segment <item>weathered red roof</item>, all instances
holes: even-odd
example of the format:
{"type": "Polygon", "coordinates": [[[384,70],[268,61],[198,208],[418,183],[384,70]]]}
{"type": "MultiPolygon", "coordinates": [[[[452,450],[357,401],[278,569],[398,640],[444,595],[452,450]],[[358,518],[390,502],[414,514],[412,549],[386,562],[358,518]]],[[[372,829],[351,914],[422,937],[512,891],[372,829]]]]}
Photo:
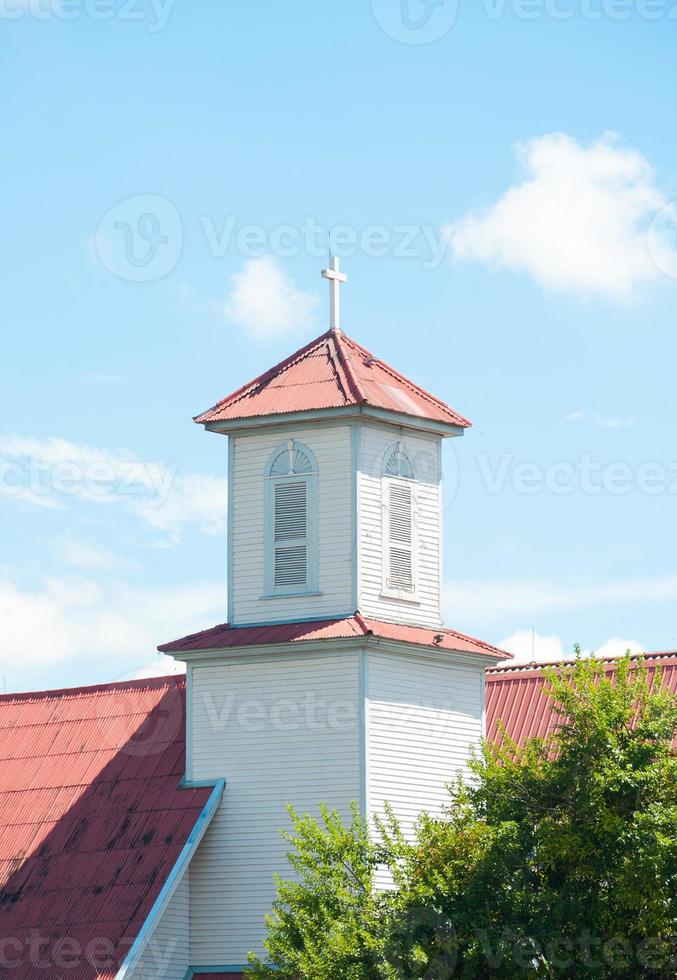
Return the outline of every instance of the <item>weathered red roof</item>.
{"type": "Polygon", "coordinates": [[[356,638],[372,635],[385,639],[451,651],[484,655],[495,660],[509,659],[511,655],[489,644],[451,629],[443,628],[435,629],[404,625],[366,618],[357,613],[352,617],[311,622],[293,622],[267,626],[232,626],[224,624],[163,644],[157,648],[166,653],[232,648],[262,645],[356,638]]]}
{"type": "MultiPolygon", "coordinates": [[[[545,666],[559,665],[528,664],[511,664],[492,668],[487,671],[486,706],[486,735],[489,740],[499,740],[497,722],[501,721],[512,740],[523,745],[527,738],[534,736],[545,737],[555,730],[559,719],[545,690],[546,682],[543,672],[545,666]]],[[[656,667],[661,666],[664,686],[677,693],[677,652],[638,654],[632,659],[636,663],[645,663],[651,677],[655,674],[656,667]]],[[[606,673],[614,672],[618,657],[602,660],[606,673]]],[[[572,664],[576,661],[563,661],[559,666],[572,664]]]]}
{"type": "Polygon", "coordinates": [[[196,422],[208,424],[241,419],[306,411],[362,405],[465,428],[472,424],[442,401],[406,378],[341,332],[330,330],[195,418],[196,422]]]}
{"type": "Polygon", "coordinates": [[[54,960],[65,936],[76,944],[75,965],[65,972],[82,980],[112,978],[138,934],[209,797],[210,789],[178,789],[185,763],[185,685],[182,678],[161,678],[78,689],[0,696],[0,937],[12,937],[11,957],[18,964],[6,975],[14,980],[63,975],[54,960]],[[45,969],[36,967],[34,937],[40,937],[40,957],[49,964],[45,969]],[[98,966],[94,940],[100,940],[98,966]]]}

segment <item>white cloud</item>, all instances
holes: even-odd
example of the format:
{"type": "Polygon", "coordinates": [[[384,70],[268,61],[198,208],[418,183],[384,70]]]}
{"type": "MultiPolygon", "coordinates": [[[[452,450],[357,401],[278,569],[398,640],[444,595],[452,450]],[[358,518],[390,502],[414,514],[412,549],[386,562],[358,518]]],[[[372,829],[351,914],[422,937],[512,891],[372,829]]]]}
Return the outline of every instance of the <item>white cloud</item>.
{"type": "Polygon", "coordinates": [[[565,653],[561,639],[555,635],[544,635],[536,633],[529,629],[520,629],[504,639],[497,646],[513,654],[515,660],[526,662],[544,662],[561,660],[572,654],[565,653]]]}
{"type": "Polygon", "coordinates": [[[13,673],[83,659],[104,661],[109,664],[111,679],[118,678],[122,672],[150,666],[156,645],[224,620],[225,593],[224,585],[210,582],[172,588],[133,588],[121,582],[106,583],[105,587],[79,578],[49,578],[33,589],[22,588],[8,576],[0,579],[0,668],[7,671],[9,685],[11,690],[13,673]]]}
{"type": "MultiPolygon", "coordinates": [[[[513,654],[516,662],[533,662],[542,663],[555,662],[575,657],[574,651],[565,649],[562,639],[556,635],[544,635],[530,629],[519,629],[500,642],[497,646],[513,654]]],[[[634,654],[644,651],[642,645],[632,640],[625,640],[619,637],[615,637],[608,640],[594,651],[596,656],[605,658],[621,656],[629,650],[634,654]]],[[[589,656],[592,652],[584,649],[583,654],[589,656]]]]}
{"type": "Polygon", "coordinates": [[[220,534],[226,529],[226,478],[201,473],[181,473],[177,465],[144,460],[129,450],[113,450],[76,443],[57,437],[43,438],[3,435],[0,439],[0,496],[6,500],[38,506],[63,509],[76,499],[94,505],[116,506],[139,517],[150,526],[176,536],[185,525],[193,524],[206,534],[220,534]]]}
{"type": "Polygon", "coordinates": [[[287,276],[276,259],[269,255],[247,261],[243,271],[232,276],[232,289],[223,307],[223,313],[233,323],[258,340],[263,340],[299,331],[312,326],[314,319],[314,313],[318,300],[316,296],[299,290],[293,280],[287,276]]]}
{"type": "Polygon", "coordinates": [[[158,654],[154,660],[139,668],[131,671],[127,674],[123,676],[122,680],[139,680],[153,677],[175,675],[185,673],[186,668],[185,664],[175,660],[170,656],[158,654]]]}
{"type": "Polygon", "coordinates": [[[577,410],[564,417],[563,422],[568,423],[586,423],[601,428],[613,429],[633,427],[638,423],[636,417],[626,417],[624,418],[609,416],[588,412],[584,410],[577,410]]]}
{"type": "Polygon", "coordinates": [[[608,658],[623,656],[629,649],[632,654],[643,652],[645,648],[637,642],[632,640],[626,640],[619,637],[612,637],[602,645],[598,647],[595,651],[596,656],[608,658]]]}
{"type": "Polygon", "coordinates": [[[486,621],[534,615],[556,610],[582,608],[592,605],[677,600],[677,575],[662,577],[631,579],[603,584],[592,582],[563,583],[549,583],[541,579],[500,581],[470,580],[448,581],[445,585],[445,607],[449,621],[472,618],[486,621]]]}
{"type": "Polygon", "coordinates": [[[638,285],[655,280],[677,263],[677,251],[669,233],[668,212],[677,218],[677,208],[670,204],[658,187],[652,167],[637,150],[621,147],[611,133],[588,145],[583,145],[565,134],[557,133],[530,140],[516,148],[524,177],[484,211],[470,212],[444,229],[456,260],[472,260],[529,274],[544,287],[622,299],[630,296],[638,285]],[[647,245],[647,224],[662,209],[663,222],[652,226],[650,240],[647,245]]]}

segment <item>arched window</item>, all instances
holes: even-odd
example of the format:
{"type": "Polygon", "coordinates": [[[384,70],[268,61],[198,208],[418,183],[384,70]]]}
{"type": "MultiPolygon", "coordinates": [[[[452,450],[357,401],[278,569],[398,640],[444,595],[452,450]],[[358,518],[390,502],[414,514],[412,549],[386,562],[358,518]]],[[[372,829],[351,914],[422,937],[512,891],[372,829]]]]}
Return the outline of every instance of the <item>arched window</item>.
{"type": "Polygon", "coordinates": [[[386,456],[383,469],[384,475],[397,478],[410,479],[414,479],[414,472],[412,464],[409,458],[398,444],[389,451],[386,456]]]}
{"type": "Polygon", "coordinates": [[[266,469],[266,534],[265,591],[267,595],[288,595],[317,590],[317,467],[314,455],[309,448],[291,439],[272,453],[266,469]]]}
{"type": "Polygon", "coordinates": [[[414,467],[399,442],[386,453],[383,466],[383,586],[384,593],[392,595],[411,594],[415,591],[416,546],[414,514],[414,467]]]}

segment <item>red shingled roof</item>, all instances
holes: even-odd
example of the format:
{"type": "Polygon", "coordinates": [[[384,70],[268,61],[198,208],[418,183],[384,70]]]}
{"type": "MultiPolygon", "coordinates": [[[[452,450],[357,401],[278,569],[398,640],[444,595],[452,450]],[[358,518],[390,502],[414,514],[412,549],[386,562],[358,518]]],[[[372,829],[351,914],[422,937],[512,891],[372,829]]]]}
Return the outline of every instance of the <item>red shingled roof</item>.
{"type": "Polygon", "coordinates": [[[364,618],[359,612],[352,617],[311,622],[292,622],[269,626],[233,626],[222,624],[159,646],[160,652],[171,653],[262,645],[356,638],[372,635],[385,639],[451,651],[484,655],[495,660],[509,659],[511,655],[484,642],[450,629],[443,628],[437,629],[409,626],[364,618]]]}
{"type": "MultiPolygon", "coordinates": [[[[487,672],[486,705],[486,735],[489,740],[498,739],[497,721],[502,722],[511,738],[519,744],[524,744],[527,738],[534,736],[545,737],[556,729],[558,717],[545,690],[546,682],[543,674],[544,664],[510,664],[493,668],[487,672]]],[[[642,654],[632,658],[637,663],[645,663],[651,677],[655,674],[656,666],[661,666],[664,686],[677,693],[677,651],[664,653],[642,654]]],[[[606,673],[614,672],[618,658],[609,658],[602,661],[606,673]]],[[[571,664],[576,661],[564,661],[563,665],[571,664]]]]}
{"type": "Polygon", "coordinates": [[[184,679],[159,678],[80,689],[0,696],[0,938],[11,937],[13,945],[4,951],[18,964],[6,974],[14,980],[61,976],[59,940],[73,940],[74,964],[65,972],[82,980],[112,978],[138,934],[209,797],[210,789],[179,790],[185,759],[184,679]],[[35,966],[36,935],[40,941],[38,954],[48,967],[35,966]]]}
{"type": "Polygon", "coordinates": [[[440,400],[406,378],[341,332],[330,330],[195,418],[196,422],[208,424],[232,420],[315,410],[363,405],[464,428],[472,424],[440,400]]]}

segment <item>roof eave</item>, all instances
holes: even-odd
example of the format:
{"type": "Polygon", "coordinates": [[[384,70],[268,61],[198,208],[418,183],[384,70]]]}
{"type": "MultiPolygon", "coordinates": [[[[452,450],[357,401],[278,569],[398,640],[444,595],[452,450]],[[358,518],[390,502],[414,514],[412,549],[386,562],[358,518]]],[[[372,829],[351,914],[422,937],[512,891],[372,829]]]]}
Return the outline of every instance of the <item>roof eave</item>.
{"type": "Polygon", "coordinates": [[[404,428],[436,434],[445,437],[455,437],[462,436],[469,425],[428,419],[363,404],[331,408],[315,409],[269,415],[220,420],[209,422],[200,422],[207,431],[225,434],[250,430],[258,430],[316,421],[331,420],[346,421],[357,418],[391,424],[404,428]]]}
{"type": "Polygon", "coordinates": [[[447,661],[451,658],[491,668],[502,661],[502,653],[498,651],[470,651],[443,646],[396,639],[369,632],[361,635],[324,637],[306,640],[302,639],[233,646],[198,647],[175,650],[164,648],[168,655],[181,662],[193,664],[206,664],[225,659],[240,661],[250,658],[258,659],[264,656],[299,655],[312,656],[325,651],[327,647],[345,652],[366,647],[410,656],[414,655],[447,661]]]}

